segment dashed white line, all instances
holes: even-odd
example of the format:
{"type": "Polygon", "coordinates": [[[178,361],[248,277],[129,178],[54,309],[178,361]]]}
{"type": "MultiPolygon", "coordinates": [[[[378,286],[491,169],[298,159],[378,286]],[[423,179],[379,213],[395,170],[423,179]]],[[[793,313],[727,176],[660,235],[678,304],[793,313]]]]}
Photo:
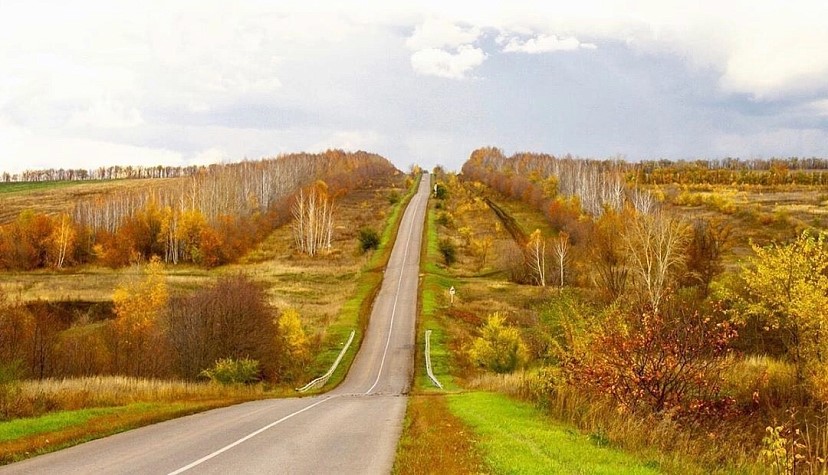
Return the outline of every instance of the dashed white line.
{"type": "Polygon", "coordinates": [[[279,424],[295,416],[311,409],[338,396],[330,396],[306,407],[290,414],[251,433],[226,446],[191,463],[179,469],[169,473],[169,475],[177,475],[187,471],[233,448],[279,424]]]}
{"type": "Polygon", "coordinates": [[[413,214],[409,224],[409,232],[407,238],[403,260],[400,269],[400,273],[394,301],[388,334],[380,366],[375,382],[364,394],[370,394],[376,387],[381,377],[390,343],[392,333],[393,329],[399,293],[404,270],[407,259],[411,238],[419,206],[419,201],[421,201],[421,196],[418,189],[417,202],[413,214]]]}

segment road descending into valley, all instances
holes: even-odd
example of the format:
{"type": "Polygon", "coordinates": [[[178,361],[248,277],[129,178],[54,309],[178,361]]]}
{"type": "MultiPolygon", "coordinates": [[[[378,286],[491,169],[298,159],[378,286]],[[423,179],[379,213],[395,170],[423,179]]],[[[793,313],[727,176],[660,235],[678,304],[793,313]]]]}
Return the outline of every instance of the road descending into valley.
{"type": "Polygon", "coordinates": [[[406,408],[406,396],[412,380],[420,250],[426,205],[430,189],[428,175],[424,175],[418,191],[406,209],[361,348],[344,382],[335,390],[318,396],[258,401],[210,411],[137,429],[0,468],[0,474],[193,474],[326,473],[388,474],[391,470],[406,408]]]}

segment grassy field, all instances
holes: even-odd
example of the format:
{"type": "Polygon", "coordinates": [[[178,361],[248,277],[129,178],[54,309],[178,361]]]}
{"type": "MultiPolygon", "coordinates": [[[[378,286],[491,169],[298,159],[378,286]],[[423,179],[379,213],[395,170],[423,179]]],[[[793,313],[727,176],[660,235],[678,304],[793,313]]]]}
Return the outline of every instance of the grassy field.
{"type": "MultiPolygon", "coordinates": [[[[416,186],[401,200],[391,200],[388,196],[404,194],[402,177],[396,177],[377,187],[352,191],[338,202],[332,253],[313,259],[294,253],[291,226],[280,227],[236,264],[209,270],[188,266],[168,266],[164,272],[172,292],[185,292],[205,286],[222,276],[243,273],[264,284],[268,290],[271,303],[279,309],[294,308],[299,312],[316,360],[307,366],[304,380],[309,380],[325,371],[339,350],[341,342],[353,328],[362,329],[367,322],[373,296],[381,281],[383,267],[390,253],[401,213],[416,186]],[[358,251],[357,230],[367,227],[383,231],[380,250],[364,254],[358,251]]],[[[32,417],[0,423],[0,463],[16,460],[146,424],[208,409],[266,397],[295,396],[294,384],[273,386],[224,387],[211,384],[107,377],[60,380],[24,381],[21,386],[18,402],[30,408],[32,417]]],[[[0,273],[0,285],[10,298],[22,300],[105,302],[111,300],[113,291],[119,283],[141,275],[141,268],[112,269],[96,267],[82,267],[61,272],[0,273]]],[[[328,386],[332,387],[343,377],[356,351],[357,343],[328,386]]]]}
{"type": "Polygon", "coordinates": [[[23,211],[32,209],[42,213],[55,214],[71,210],[73,203],[81,199],[87,199],[123,191],[156,189],[175,186],[188,178],[170,178],[166,179],[137,179],[86,181],[61,181],[22,183],[0,183],[0,225],[12,221],[23,211]]]}
{"type": "Polygon", "coordinates": [[[700,218],[713,219],[730,229],[730,251],[726,256],[726,262],[732,269],[747,256],[751,255],[750,242],[765,245],[774,241],[788,241],[807,228],[828,229],[828,194],[823,188],[797,185],[773,186],[685,185],[662,185],[648,188],[658,196],[662,196],[666,205],[689,219],[700,218]]]}
{"type": "Polygon", "coordinates": [[[71,186],[76,186],[84,182],[72,181],[45,181],[43,182],[8,182],[0,183],[0,195],[5,195],[17,193],[24,193],[46,189],[53,190],[57,188],[61,188],[71,186]]]}

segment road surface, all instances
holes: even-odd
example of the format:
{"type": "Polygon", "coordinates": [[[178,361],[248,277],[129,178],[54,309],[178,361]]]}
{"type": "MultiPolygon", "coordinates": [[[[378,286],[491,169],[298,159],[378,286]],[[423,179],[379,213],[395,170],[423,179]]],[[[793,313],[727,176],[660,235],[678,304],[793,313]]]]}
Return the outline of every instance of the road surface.
{"type": "Polygon", "coordinates": [[[332,392],[312,397],[258,401],[210,411],[141,428],[0,468],[0,474],[160,474],[197,473],[215,474],[304,473],[345,474],[388,474],[391,469],[406,407],[406,396],[412,379],[420,249],[429,185],[426,174],[419,188],[406,209],[362,346],[345,381],[332,392]]]}

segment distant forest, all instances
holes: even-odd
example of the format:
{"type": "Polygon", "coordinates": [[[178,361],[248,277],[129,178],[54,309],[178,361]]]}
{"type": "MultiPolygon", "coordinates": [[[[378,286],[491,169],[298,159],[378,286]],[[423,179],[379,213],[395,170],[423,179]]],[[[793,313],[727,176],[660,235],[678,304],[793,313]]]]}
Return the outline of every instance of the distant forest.
{"type": "MultiPolygon", "coordinates": [[[[58,168],[27,170],[16,175],[4,171],[0,177],[3,182],[85,181],[89,180],[142,179],[172,178],[194,176],[224,165],[217,164],[207,165],[173,166],[121,166],[117,165],[90,169],[70,169],[58,168]]],[[[649,177],[658,170],[697,170],[762,171],[784,170],[793,171],[821,171],[828,170],[828,158],[801,158],[797,157],[762,159],[742,159],[729,157],[721,159],[672,160],[665,159],[630,162],[616,161],[622,163],[627,163],[638,171],[641,177],[649,177]]],[[[569,155],[556,158],[563,159],[575,159],[569,155]]],[[[292,154],[294,155],[314,157],[310,154],[292,154]]]]}

